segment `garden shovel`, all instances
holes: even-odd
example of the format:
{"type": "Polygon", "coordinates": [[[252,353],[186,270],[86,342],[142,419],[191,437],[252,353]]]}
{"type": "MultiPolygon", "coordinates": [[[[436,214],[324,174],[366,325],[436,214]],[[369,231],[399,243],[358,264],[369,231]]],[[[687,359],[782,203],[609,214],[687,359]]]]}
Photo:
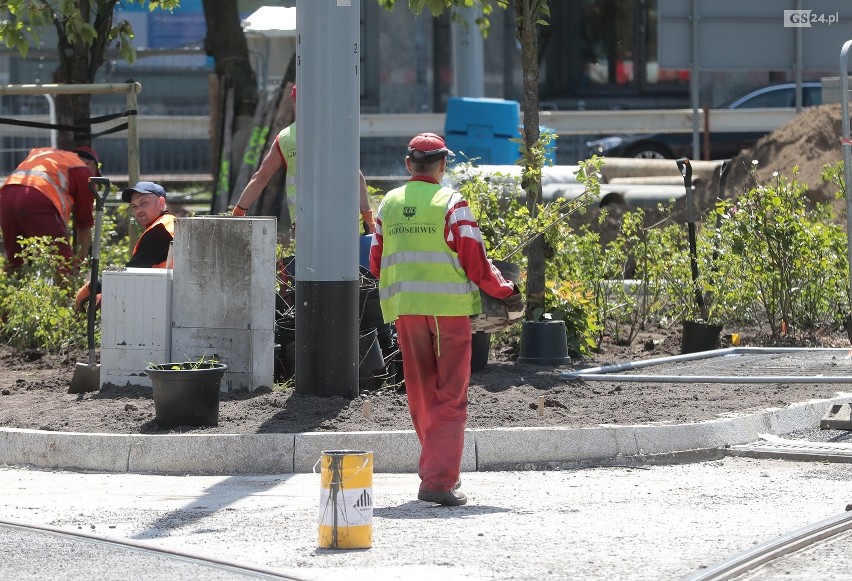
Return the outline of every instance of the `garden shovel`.
{"type": "Polygon", "coordinates": [[[690,264],[692,281],[695,288],[695,300],[702,318],[706,322],[708,315],[703,294],[698,285],[698,279],[699,275],[698,271],[696,235],[694,210],[692,190],[692,169],[688,158],[680,158],[675,161],[684,180],[686,200],[689,250],[690,252],[690,264]]]}
{"type": "Polygon", "coordinates": [[[77,362],[68,393],[76,394],[100,390],[100,365],[96,363],[95,350],[95,322],[97,307],[96,299],[99,270],[99,262],[102,222],[105,202],[110,192],[111,188],[109,179],[101,177],[89,177],[89,187],[95,198],[95,223],[92,247],[91,269],[89,286],[90,294],[87,309],[87,324],[88,364],[77,362]],[[103,191],[98,191],[99,185],[103,191]]]}

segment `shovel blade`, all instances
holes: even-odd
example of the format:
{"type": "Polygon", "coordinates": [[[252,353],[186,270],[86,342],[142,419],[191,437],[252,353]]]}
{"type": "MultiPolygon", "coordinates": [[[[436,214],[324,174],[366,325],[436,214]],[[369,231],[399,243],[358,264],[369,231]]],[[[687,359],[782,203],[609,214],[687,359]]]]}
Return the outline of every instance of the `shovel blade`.
{"type": "Polygon", "coordinates": [[[100,364],[92,365],[81,363],[77,363],[74,372],[68,391],[69,394],[77,394],[98,391],[100,388],[100,364]]]}

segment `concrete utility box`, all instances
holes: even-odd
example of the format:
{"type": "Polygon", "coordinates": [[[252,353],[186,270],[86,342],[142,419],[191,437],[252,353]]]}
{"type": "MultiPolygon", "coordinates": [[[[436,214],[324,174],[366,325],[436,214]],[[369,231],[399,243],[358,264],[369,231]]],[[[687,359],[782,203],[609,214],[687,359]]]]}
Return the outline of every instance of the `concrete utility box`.
{"type": "Polygon", "coordinates": [[[127,386],[151,386],[151,380],[143,373],[148,363],[164,363],[170,361],[171,333],[171,293],[172,271],[165,269],[124,268],[120,270],[105,270],[102,275],[101,332],[101,360],[100,385],[127,386]]]}
{"type": "Polygon", "coordinates": [[[222,383],[222,391],[232,391],[242,388],[252,390],[273,384],[274,334],[276,219],[256,217],[244,218],[206,216],[177,219],[174,249],[174,276],[172,290],[172,324],[171,351],[173,360],[182,361],[214,358],[229,366],[222,383]]]}

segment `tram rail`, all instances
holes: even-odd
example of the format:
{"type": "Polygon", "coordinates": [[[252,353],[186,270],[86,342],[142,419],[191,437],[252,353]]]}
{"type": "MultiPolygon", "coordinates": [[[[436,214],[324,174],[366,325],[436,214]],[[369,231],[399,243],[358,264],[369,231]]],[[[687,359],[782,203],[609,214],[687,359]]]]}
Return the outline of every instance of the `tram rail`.
{"type": "Polygon", "coordinates": [[[185,569],[189,565],[199,578],[239,581],[245,579],[305,581],[301,578],[267,568],[224,560],[150,545],[129,539],[106,537],[44,525],[0,519],[0,537],[8,539],[12,536],[18,536],[24,542],[37,540],[51,547],[70,542],[78,549],[71,552],[46,550],[37,556],[38,562],[27,563],[26,571],[20,571],[15,575],[14,564],[4,561],[2,570],[18,579],[26,578],[27,572],[37,572],[39,578],[51,578],[51,572],[61,571],[65,580],[99,578],[92,569],[88,569],[85,576],[77,577],[67,571],[72,564],[67,559],[79,559],[84,567],[93,567],[92,561],[87,561],[87,551],[81,550],[87,545],[100,555],[110,550],[120,550],[124,556],[120,561],[127,561],[126,556],[132,553],[140,560],[135,561],[141,570],[116,572],[120,579],[149,579],[152,569],[162,574],[164,565],[167,569],[171,565],[185,569]]]}

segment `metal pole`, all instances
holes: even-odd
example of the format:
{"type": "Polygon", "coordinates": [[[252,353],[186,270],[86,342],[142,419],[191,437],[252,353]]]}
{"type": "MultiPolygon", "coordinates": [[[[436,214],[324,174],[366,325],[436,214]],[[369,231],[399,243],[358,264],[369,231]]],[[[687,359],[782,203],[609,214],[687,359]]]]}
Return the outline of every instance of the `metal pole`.
{"type": "Polygon", "coordinates": [[[358,395],[358,364],[359,216],[358,191],[360,96],[360,0],[299,0],[297,6],[297,70],[298,101],[296,109],[297,136],[296,287],[296,390],[301,393],[352,398],[358,395]]]}
{"type": "MultiPolygon", "coordinates": [[[[138,114],[132,114],[128,116],[127,142],[128,152],[128,175],[129,185],[136,184],[139,180],[141,171],[140,167],[138,122],[137,124],[138,114]]],[[[128,90],[126,100],[128,111],[138,111],[137,93],[142,87],[137,83],[130,83],[136,86],[134,90],[133,86],[128,90]]]]}
{"type": "Polygon", "coordinates": [[[475,21],[480,11],[476,8],[464,8],[459,11],[461,22],[453,21],[452,26],[452,37],[454,84],[454,94],[459,97],[480,98],[484,97],[484,40],[475,21]]]}
{"type": "MultiPolygon", "coordinates": [[[[44,96],[48,102],[49,108],[50,123],[55,125],[58,124],[55,101],[54,95],[46,94],[44,96]]],[[[51,141],[51,147],[55,149],[58,147],[58,129],[50,129],[51,141]]]]}
{"type": "MultiPolygon", "coordinates": [[[[795,106],[798,113],[802,112],[802,68],[803,50],[802,27],[796,27],[794,37],[795,49],[794,76],[795,86],[795,106]]],[[[802,0],[796,0],[796,11],[802,10],[802,0]]]]}
{"type": "Polygon", "coordinates": [[[141,92],[141,84],[134,82],[132,83],[90,84],[35,84],[13,85],[0,85],[0,95],[52,94],[110,94],[132,92],[141,92]]]}
{"type": "Polygon", "coordinates": [[[848,40],[842,47],[840,55],[840,75],[842,116],[841,139],[844,163],[844,194],[846,202],[847,237],[847,256],[850,272],[850,296],[852,296],[852,228],[850,222],[852,215],[852,199],[849,194],[850,184],[852,180],[852,138],[850,138],[849,97],[848,68],[848,54],[852,40],[848,40]]]}
{"type": "Polygon", "coordinates": [[[700,130],[699,115],[699,93],[700,89],[699,78],[699,39],[698,35],[699,29],[698,25],[699,19],[698,0],[692,0],[691,11],[691,60],[690,83],[690,90],[692,110],[692,124],[693,128],[692,147],[692,159],[701,159],[699,134],[700,130]]]}

